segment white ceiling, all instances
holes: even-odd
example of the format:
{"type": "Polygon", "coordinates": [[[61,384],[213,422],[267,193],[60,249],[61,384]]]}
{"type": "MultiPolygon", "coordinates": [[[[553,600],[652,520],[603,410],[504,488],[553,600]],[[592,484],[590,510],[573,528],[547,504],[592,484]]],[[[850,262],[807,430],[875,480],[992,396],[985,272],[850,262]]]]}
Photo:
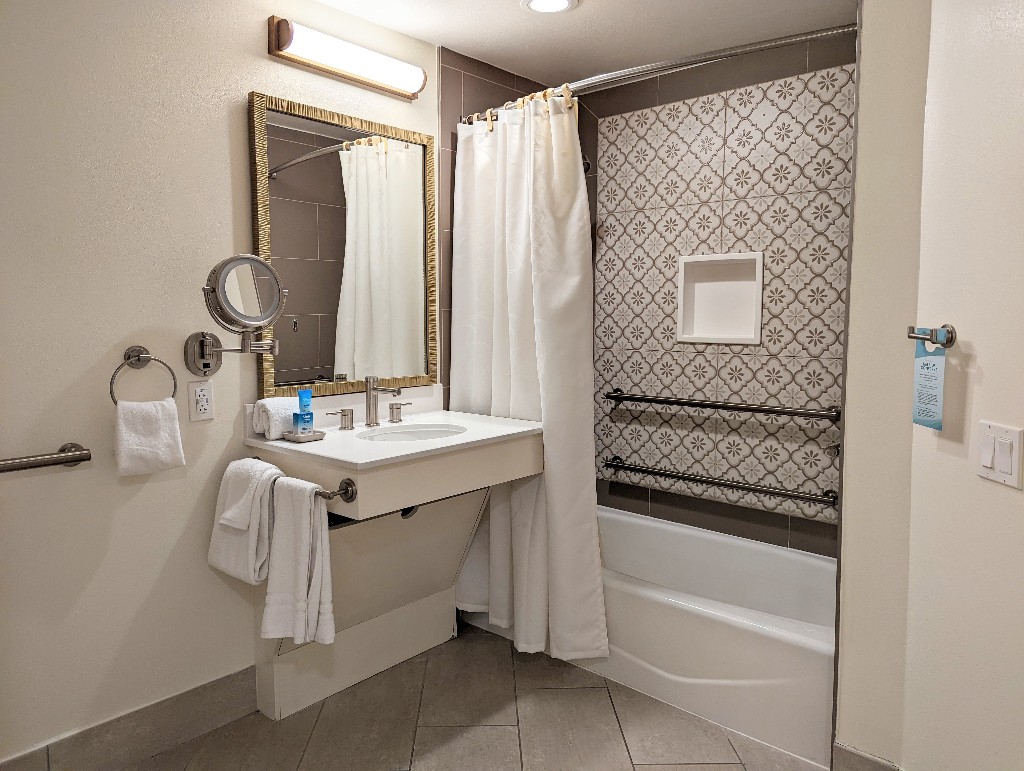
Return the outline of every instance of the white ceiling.
{"type": "Polygon", "coordinates": [[[325,4],[420,39],[443,46],[546,84],[556,84],[617,70],[797,33],[855,22],[857,0],[580,0],[577,9],[561,14],[540,14],[524,9],[517,0],[319,0],[325,4]]]}

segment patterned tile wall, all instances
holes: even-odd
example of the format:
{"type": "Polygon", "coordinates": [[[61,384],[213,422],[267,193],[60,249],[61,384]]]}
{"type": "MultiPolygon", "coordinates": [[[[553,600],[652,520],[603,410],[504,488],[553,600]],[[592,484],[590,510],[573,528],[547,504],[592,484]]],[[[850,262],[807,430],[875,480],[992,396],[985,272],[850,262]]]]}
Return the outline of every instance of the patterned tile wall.
{"type": "Polygon", "coordinates": [[[598,477],[835,523],[836,509],[750,493],[605,470],[600,461],[615,454],[642,464],[788,488],[818,491],[838,488],[838,462],[826,450],[839,441],[839,429],[830,423],[793,418],[661,408],[629,409],[610,405],[600,394],[613,387],[659,395],[753,402],[796,407],[828,407],[840,405],[853,151],[854,67],[849,65],[600,119],[598,163],[598,236],[595,275],[595,334],[598,477]],[[760,346],[678,344],[675,327],[677,262],[681,255],[763,250],[766,260],[760,346]]]}

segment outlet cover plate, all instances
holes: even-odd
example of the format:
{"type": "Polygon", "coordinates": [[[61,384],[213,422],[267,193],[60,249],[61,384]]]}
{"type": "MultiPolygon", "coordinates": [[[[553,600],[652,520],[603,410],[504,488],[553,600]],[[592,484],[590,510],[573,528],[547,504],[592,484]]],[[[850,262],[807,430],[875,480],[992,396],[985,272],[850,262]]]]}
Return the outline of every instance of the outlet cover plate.
{"type": "Polygon", "coordinates": [[[210,420],[214,419],[213,385],[211,380],[195,381],[188,383],[188,395],[189,421],[194,422],[210,420]]]}

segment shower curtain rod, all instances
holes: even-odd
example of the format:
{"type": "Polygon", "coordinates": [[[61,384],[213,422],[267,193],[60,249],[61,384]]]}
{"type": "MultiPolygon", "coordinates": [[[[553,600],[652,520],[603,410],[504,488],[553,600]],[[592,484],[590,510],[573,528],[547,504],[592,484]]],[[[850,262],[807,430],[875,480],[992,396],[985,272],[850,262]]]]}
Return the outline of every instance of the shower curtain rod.
{"type": "Polygon", "coordinates": [[[596,91],[645,79],[655,75],[661,75],[746,54],[782,47],[798,43],[824,39],[857,31],[857,24],[850,24],[782,37],[723,49],[673,60],[639,66],[582,79],[568,84],[574,95],[596,91]]]}
{"type": "MultiPolygon", "coordinates": [[[[657,63],[648,64],[595,76],[566,84],[558,88],[552,88],[520,98],[516,106],[522,108],[523,102],[535,98],[547,99],[551,96],[558,96],[560,91],[567,98],[631,83],[658,75],[666,74],[743,55],[782,47],[798,43],[824,39],[857,31],[857,23],[787,36],[657,63]]],[[[471,123],[487,115],[489,131],[491,124],[491,114],[499,107],[459,118],[461,123],[471,123]]],[[[506,102],[507,108],[513,102],[506,102]]]]}
{"type": "Polygon", "coordinates": [[[268,171],[268,177],[272,179],[276,178],[277,173],[286,169],[313,159],[336,152],[347,151],[351,145],[368,144],[374,144],[373,140],[383,141],[386,149],[387,145],[387,137],[370,136],[354,140],[350,140],[309,152],[287,162],[278,165],[268,171]]]}

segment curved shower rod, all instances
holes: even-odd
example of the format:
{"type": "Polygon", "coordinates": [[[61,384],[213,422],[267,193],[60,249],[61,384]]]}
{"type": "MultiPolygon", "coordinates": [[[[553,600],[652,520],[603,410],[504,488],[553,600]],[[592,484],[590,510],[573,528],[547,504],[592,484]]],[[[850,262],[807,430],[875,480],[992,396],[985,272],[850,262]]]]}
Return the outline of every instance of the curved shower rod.
{"type": "Polygon", "coordinates": [[[798,43],[824,39],[857,31],[858,24],[849,24],[840,26],[721,49],[714,51],[666,61],[644,65],[582,79],[568,84],[574,94],[597,91],[645,79],[655,75],[665,74],[737,56],[786,46],[798,43]]]}

